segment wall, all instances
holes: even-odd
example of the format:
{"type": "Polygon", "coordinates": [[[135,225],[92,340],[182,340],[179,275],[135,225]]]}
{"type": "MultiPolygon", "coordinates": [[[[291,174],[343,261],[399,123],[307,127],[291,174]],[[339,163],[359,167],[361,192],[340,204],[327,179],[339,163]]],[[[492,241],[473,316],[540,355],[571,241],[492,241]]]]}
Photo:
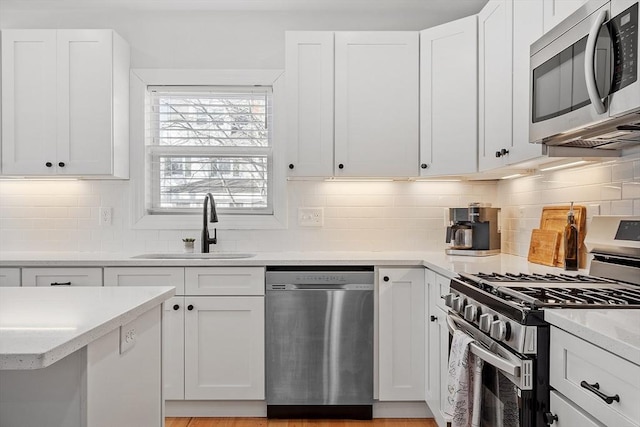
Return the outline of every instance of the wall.
{"type": "Polygon", "coordinates": [[[568,205],[571,201],[587,207],[587,233],[592,215],[633,215],[640,216],[640,151],[616,160],[592,164],[570,169],[544,172],[512,180],[503,180],[498,183],[498,206],[502,207],[503,219],[503,252],[527,256],[532,228],[538,228],[543,205],[568,205]]]}
{"type": "MultiPolygon", "coordinates": [[[[537,226],[542,205],[566,203],[571,200],[589,205],[589,217],[599,210],[603,214],[640,214],[640,161],[636,155],[615,162],[501,182],[460,182],[454,183],[398,182],[351,183],[315,181],[293,181],[287,183],[289,224],[286,230],[252,231],[220,230],[220,250],[263,251],[296,250],[439,250],[444,248],[444,208],[479,201],[503,207],[503,251],[526,256],[531,229],[537,226]],[[301,228],[296,225],[297,209],[300,205],[325,207],[325,226],[320,229],[301,228]]],[[[77,8],[83,1],[69,1],[70,7],[59,7],[60,1],[0,0],[0,28],[115,28],[132,46],[132,68],[282,68],[284,63],[284,30],[419,30],[456,18],[448,5],[436,15],[400,7],[392,9],[265,11],[203,11],[147,10],[126,7],[130,2],[114,2],[115,7],[77,8]]],[[[182,236],[199,237],[199,230],[135,230],[129,225],[130,183],[126,181],[0,181],[0,251],[62,251],[151,252],[180,250],[182,236]],[[98,212],[100,206],[113,208],[113,225],[99,225],[98,212]]]]}

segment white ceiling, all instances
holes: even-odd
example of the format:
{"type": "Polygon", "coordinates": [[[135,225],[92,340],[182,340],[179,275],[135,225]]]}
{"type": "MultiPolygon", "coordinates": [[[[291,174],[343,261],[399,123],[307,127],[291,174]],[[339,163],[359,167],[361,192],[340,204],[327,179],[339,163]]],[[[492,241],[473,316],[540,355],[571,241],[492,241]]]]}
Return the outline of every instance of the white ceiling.
{"type": "Polygon", "coordinates": [[[486,4],[487,0],[0,0],[0,8],[19,9],[59,8],[64,9],[110,8],[138,10],[210,10],[243,11],[298,11],[302,10],[321,11],[359,10],[376,11],[401,11],[414,10],[430,14],[444,14],[448,16],[464,17],[476,13],[486,4]]]}

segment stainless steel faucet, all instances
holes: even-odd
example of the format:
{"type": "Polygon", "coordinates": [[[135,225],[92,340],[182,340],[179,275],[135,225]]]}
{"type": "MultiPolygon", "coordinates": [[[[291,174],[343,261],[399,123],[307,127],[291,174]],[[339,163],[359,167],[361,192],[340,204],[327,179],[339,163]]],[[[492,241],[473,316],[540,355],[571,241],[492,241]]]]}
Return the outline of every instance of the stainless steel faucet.
{"type": "Polygon", "coordinates": [[[218,223],[218,220],[215,201],[213,195],[208,192],[204,199],[203,210],[203,227],[201,237],[201,253],[209,253],[211,244],[217,244],[217,231],[214,227],[214,238],[209,238],[208,222],[214,223],[218,223]],[[208,200],[210,203],[210,213],[208,221],[207,219],[207,204],[208,200]]]}

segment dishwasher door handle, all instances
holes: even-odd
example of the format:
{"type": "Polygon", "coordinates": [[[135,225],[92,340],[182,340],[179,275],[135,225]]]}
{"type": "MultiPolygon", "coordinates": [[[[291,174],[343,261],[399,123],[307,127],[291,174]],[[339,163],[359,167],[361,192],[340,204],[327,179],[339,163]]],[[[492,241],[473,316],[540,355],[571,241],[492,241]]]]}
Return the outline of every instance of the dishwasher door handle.
{"type": "Polygon", "coordinates": [[[325,284],[294,284],[293,287],[296,290],[319,290],[324,291],[343,290],[347,290],[347,285],[343,285],[337,284],[333,285],[325,284]]]}

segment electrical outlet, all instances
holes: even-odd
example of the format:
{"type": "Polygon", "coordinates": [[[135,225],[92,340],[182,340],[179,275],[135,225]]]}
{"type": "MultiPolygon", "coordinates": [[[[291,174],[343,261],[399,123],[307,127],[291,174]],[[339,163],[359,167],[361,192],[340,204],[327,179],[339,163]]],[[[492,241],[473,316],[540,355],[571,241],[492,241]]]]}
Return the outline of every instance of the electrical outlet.
{"type": "Polygon", "coordinates": [[[111,225],[112,223],[112,208],[108,207],[100,207],[99,210],[99,219],[100,225],[111,225]]]}
{"type": "Polygon", "coordinates": [[[120,326],[120,354],[122,354],[134,347],[136,342],[136,332],[135,327],[130,325],[120,326]]]}
{"type": "Polygon", "coordinates": [[[304,227],[323,227],[323,208],[304,208],[300,207],[302,208],[298,208],[298,225],[304,227]]]}

